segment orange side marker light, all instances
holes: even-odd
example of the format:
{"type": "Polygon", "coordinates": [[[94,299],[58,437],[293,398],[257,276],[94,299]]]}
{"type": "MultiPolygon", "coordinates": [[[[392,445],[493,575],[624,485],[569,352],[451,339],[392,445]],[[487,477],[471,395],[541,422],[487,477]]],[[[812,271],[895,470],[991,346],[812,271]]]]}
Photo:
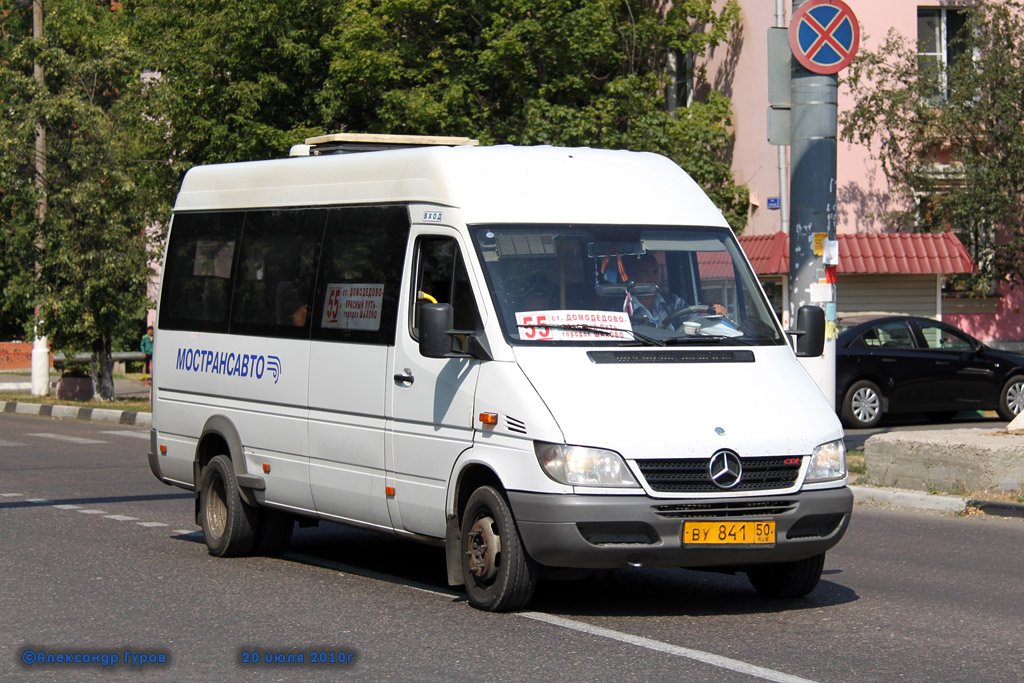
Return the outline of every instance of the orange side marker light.
{"type": "Polygon", "coordinates": [[[481,423],[487,425],[497,425],[498,421],[498,415],[495,413],[480,413],[478,417],[481,423]]]}

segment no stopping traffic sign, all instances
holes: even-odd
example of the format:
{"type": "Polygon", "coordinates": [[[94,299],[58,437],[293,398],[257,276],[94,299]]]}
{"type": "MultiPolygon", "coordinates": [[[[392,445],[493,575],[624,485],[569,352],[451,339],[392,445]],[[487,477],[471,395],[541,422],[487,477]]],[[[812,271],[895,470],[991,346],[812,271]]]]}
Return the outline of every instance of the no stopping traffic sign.
{"type": "Polygon", "coordinates": [[[789,28],[790,45],[793,53],[799,63],[812,72],[823,74],[834,74],[849,65],[855,56],[859,42],[860,32],[859,25],[853,12],[843,0],[809,0],[794,15],[789,28]]]}

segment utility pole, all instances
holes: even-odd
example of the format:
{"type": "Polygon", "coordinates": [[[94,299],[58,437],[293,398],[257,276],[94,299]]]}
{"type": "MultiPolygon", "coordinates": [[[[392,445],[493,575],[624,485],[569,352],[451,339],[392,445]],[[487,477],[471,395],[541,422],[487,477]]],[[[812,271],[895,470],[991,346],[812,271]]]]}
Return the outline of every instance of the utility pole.
{"type": "Polygon", "coordinates": [[[851,62],[859,44],[859,25],[851,9],[841,0],[793,0],[793,14],[789,34],[793,57],[791,77],[791,218],[789,244],[789,309],[791,321],[801,306],[811,304],[824,308],[826,327],[824,351],[821,357],[800,359],[834,408],[837,323],[837,291],[838,244],[836,235],[838,72],[851,62]]]}
{"type": "MultiPolygon", "coordinates": [[[[35,309],[34,340],[31,358],[31,394],[44,397],[49,391],[49,374],[50,358],[47,337],[38,335],[39,321],[39,308],[38,303],[35,309]]],[[[47,210],[46,177],[46,132],[41,115],[36,122],[35,155],[35,186],[39,194],[36,213],[40,232],[47,210]]],[[[33,0],[33,35],[37,42],[42,43],[44,34],[42,0],[33,0]]],[[[45,85],[44,74],[42,66],[37,59],[34,63],[34,78],[41,92],[45,85]]],[[[37,262],[36,271],[39,276],[39,266],[37,262]]]]}

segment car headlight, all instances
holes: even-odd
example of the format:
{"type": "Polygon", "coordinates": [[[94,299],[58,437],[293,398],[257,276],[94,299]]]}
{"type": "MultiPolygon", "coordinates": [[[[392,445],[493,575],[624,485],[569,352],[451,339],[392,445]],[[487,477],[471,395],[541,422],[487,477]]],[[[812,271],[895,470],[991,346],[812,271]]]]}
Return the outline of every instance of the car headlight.
{"type": "Polygon", "coordinates": [[[578,446],[540,442],[535,442],[535,451],[542,468],[549,477],[560,483],[572,486],[616,487],[635,487],[639,486],[620,455],[614,451],[578,446]]]}
{"type": "Polygon", "coordinates": [[[817,446],[813,451],[805,482],[809,483],[840,479],[846,476],[845,443],[841,439],[817,446]]]}

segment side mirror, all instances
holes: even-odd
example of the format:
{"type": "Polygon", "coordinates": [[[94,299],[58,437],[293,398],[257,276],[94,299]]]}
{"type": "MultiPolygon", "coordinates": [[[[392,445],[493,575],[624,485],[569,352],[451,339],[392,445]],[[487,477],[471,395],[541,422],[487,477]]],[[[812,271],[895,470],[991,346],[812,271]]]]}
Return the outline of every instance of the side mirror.
{"type": "Polygon", "coordinates": [[[789,333],[797,335],[796,352],[797,357],[817,357],[822,355],[824,349],[825,333],[825,317],[824,312],[819,306],[807,305],[799,309],[797,315],[797,328],[789,333]]]}
{"type": "Polygon", "coordinates": [[[454,323],[454,313],[451,304],[438,304],[426,303],[421,306],[420,311],[419,340],[419,349],[422,356],[432,358],[446,358],[452,353],[452,338],[450,334],[454,323]]]}

